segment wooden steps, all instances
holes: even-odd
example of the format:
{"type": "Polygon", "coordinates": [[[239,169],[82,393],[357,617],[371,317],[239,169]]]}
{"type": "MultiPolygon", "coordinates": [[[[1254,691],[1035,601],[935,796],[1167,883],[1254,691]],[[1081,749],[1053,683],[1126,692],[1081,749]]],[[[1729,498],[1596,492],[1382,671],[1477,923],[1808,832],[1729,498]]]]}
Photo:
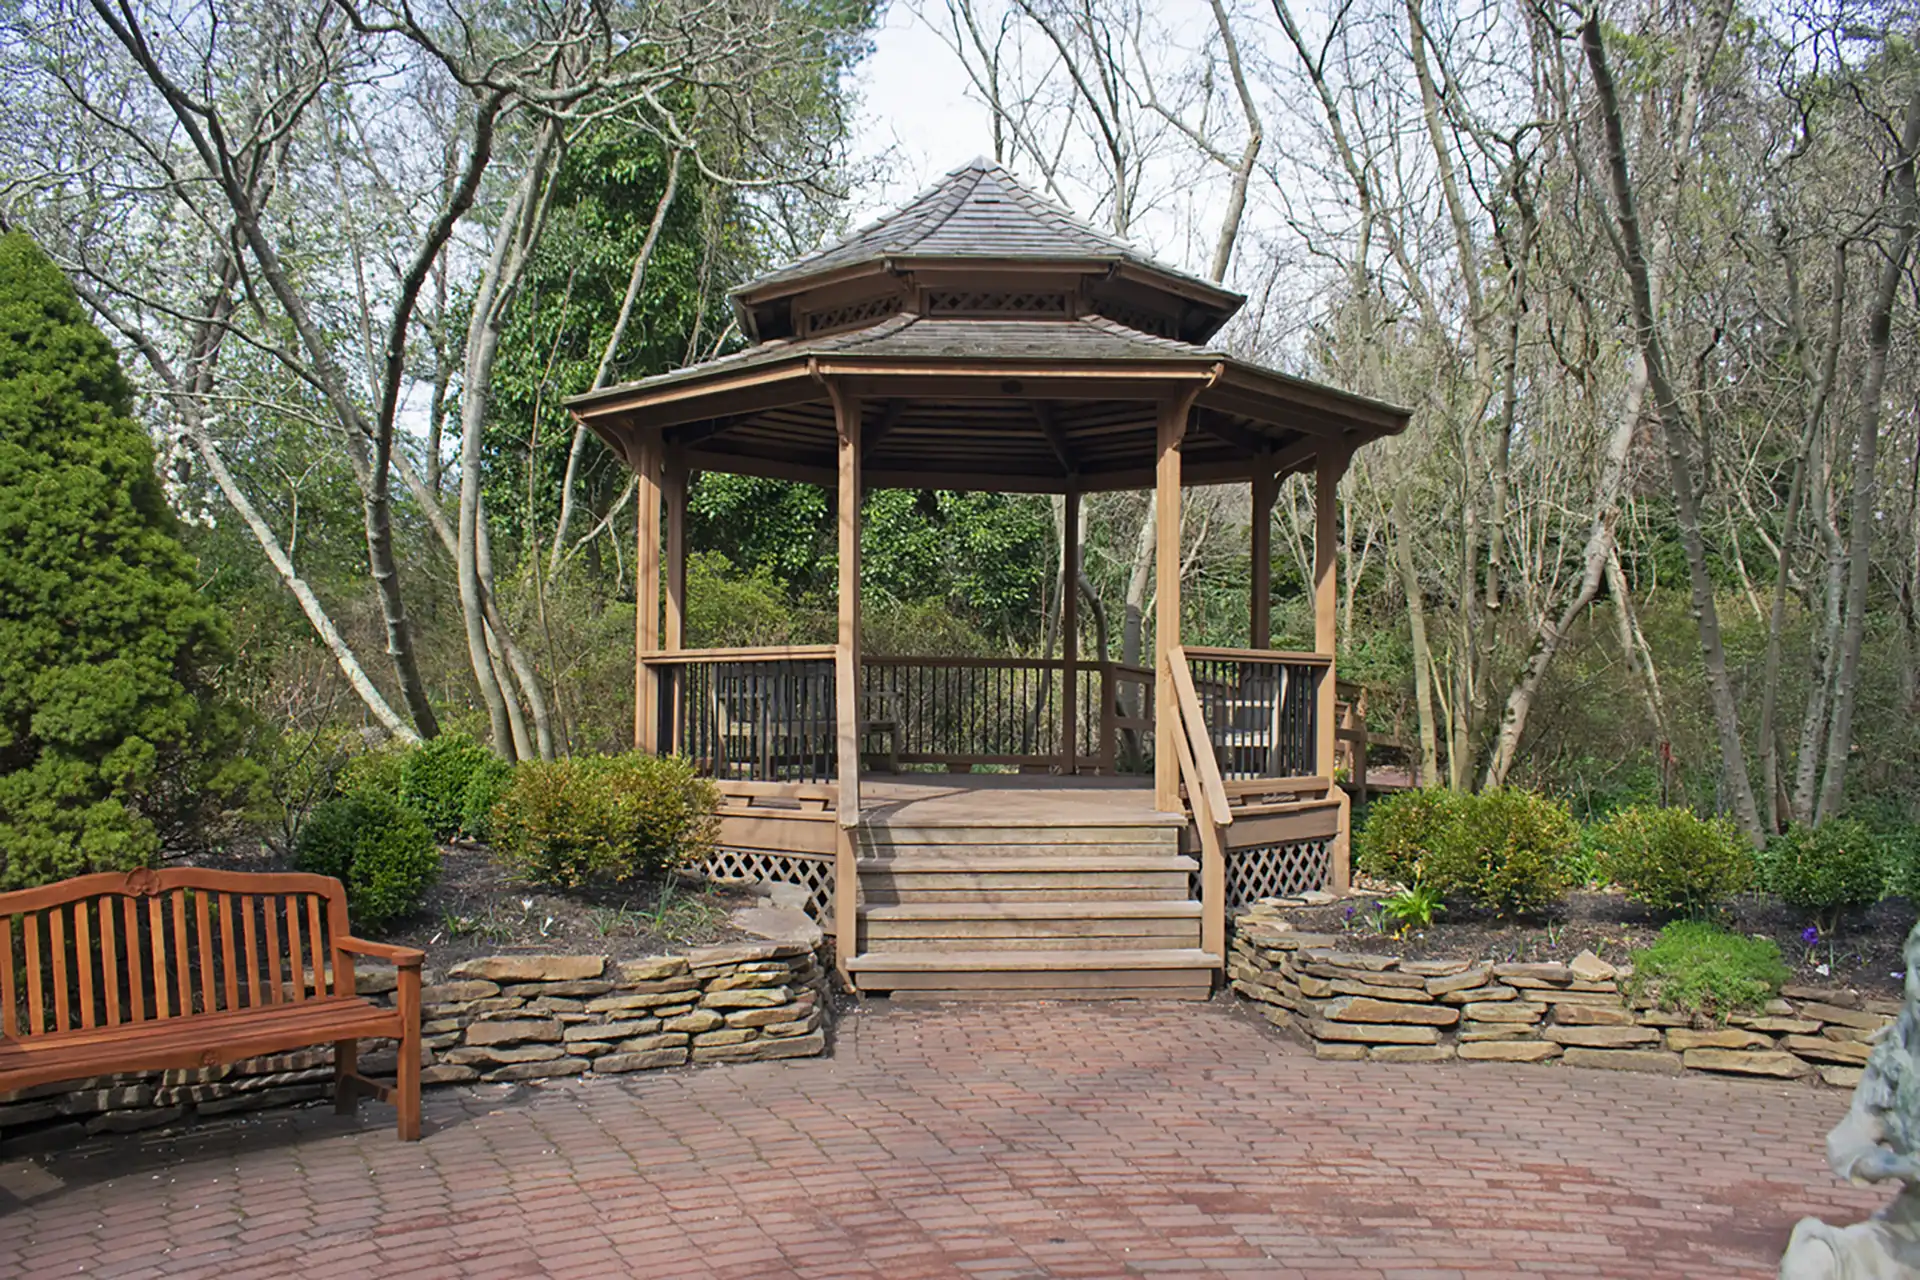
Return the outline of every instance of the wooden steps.
{"type": "Polygon", "coordinates": [[[1178,852],[1183,820],[1170,815],[1050,822],[1030,816],[890,824],[878,819],[856,830],[861,901],[857,953],[846,965],[857,989],[908,1000],[1116,999],[1207,999],[1220,958],[1200,951],[1201,908],[1190,893],[1197,861],[1178,852]]]}

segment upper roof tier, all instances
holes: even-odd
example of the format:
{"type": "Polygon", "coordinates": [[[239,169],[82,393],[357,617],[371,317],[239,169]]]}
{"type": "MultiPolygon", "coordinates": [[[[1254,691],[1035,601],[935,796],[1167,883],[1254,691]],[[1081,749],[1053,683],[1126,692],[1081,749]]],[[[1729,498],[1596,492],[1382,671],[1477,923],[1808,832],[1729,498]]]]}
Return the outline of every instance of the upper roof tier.
{"type": "Polygon", "coordinates": [[[1038,286],[1047,277],[1074,284],[1088,309],[1148,333],[1203,344],[1242,306],[1243,296],[1154,260],[1127,242],[1097,228],[1025,187],[1005,167],[984,158],[950,172],[907,204],[840,240],[737,288],[732,294],[743,329],[753,341],[811,336],[847,324],[849,305],[868,303],[857,318],[865,321],[890,312],[873,309],[906,292],[918,277],[933,285],[959,267],[970,277],[998,269],[1027,276],[1038,286]]]}

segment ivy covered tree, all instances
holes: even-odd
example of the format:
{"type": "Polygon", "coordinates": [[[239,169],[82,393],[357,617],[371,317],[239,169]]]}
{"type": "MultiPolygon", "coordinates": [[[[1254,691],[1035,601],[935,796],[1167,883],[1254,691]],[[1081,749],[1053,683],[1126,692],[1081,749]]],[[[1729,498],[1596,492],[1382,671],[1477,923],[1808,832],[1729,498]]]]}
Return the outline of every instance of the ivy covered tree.
{"type": "Polygon", "coordinates": [[[14,889],[85,873],[144,865],[176,834],[201,827],[211,809],[243,800],[259,771],[238,756],[242,719],[211,687],[230,645],[223,618],[196,590],[194,563],[180,541],[155,468],[152,444],[131,413],[131,389],[106,338],[89,321],[61,272],[26,234],[0,235],[0,889],[14,889]]]}

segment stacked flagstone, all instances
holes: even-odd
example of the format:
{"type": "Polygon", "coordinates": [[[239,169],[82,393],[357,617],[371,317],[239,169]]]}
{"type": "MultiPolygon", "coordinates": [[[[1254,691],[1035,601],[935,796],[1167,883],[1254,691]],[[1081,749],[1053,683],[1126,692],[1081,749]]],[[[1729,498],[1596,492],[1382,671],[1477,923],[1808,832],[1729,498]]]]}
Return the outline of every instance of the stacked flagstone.
{"type": "Polygon", "coordinates": [[[1276,1025],[1301,1031],[1321,1058],[1424,1062],[1454,1059],[1515,1062],[1557,1061],[1579,1066],[1676,1074],[1687,1069],[1781,1079],[1816,1077],[1834,1087],[1853,1088],[1876,1035],[1898,1015],[1899,1002],[1865,997],[1849,989],[1789,986],[1759,1014],[1734,1016],[1721,1026],[1652,1007],[1651,1000],[1623,996],[1620,981],[1631,974],[1584,950],[1570,962],[1504,963],[1462,960],[1414,960],[1345,950],[1338,936],[1297,931],[1281,915],[1281,904],[1261,904],[1237,921],[1228,972],[1233,988],[1276,1025]]]}
{"type": "MultiPolygon", "coordinates": [[[[613,1074],[685,1065],[819,1056],[825,1050],[828,953],[810,923],[805,936],[710,947],[640,960],[611,960],[605,955],[498,955],[422,973],[423,1085],[613,1074]]],[[[56,1143],[78,1132],[125,1132],[206,1116],[311,1101],[331,1094],[332,1050],[328,1047],[209,1068],[115,1075],[0,1094],[0,1144],[28,1133],[36,1143],[56,1143]]],[[[389,1002],[397,982],[394,969],[356,967],[360,994],[389,1002]]],[[[364,1041],[360,1066],[371,1075],[392,1075],[395,1042],[364,1041]]]]}

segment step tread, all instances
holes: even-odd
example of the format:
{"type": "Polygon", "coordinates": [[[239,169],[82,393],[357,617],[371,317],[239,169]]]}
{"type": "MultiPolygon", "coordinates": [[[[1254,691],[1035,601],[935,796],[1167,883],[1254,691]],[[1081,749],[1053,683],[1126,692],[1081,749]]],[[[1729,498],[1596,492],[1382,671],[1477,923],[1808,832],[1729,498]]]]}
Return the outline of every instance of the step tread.
{"type": "Polygon", "coordinates": [[[1051,819],[1031,816],[950,818],[940,817],[863,815],[857,829],[862,831],[974,830],[1080,830],[1089,828],[1106,829],[1184,829],[1190,820],[1183,812],[1150,815],[1114,817],[1079,815],[1051,819]]]}
{"type": "Polygon", "coordinates": [[[1176,854],[993,854],[971,854],[959,856],[940,854],[857,858],[855,865],[858,872],[901,871],[935,873],[996,873],[1028,871],[1099,872],[1148,871],[1192,871],[1200,865],[1192,857],[1176,854]]]}
{"type": "Polygon", "coordinates": [[[899,972],[1088,971],[1159,969],[1213,969],[1220,966],[1220,956],[1198,949],[1111,950],[1065,949],[1057,950],[908,951],[868,953],[848,960],[849,972],[899,972]]]}
{"type": "Polygon", "coordinates": [[[1199,902],[1188,900],[1144,901],[1114,901],[1036,902],[927,902],[863,905],[858,909],[861,916],[877,920],[944,920],[948,919],[1024,921],[1054,919],[1139,919],[1198,918],[1203,910],[1199,902]]]}

